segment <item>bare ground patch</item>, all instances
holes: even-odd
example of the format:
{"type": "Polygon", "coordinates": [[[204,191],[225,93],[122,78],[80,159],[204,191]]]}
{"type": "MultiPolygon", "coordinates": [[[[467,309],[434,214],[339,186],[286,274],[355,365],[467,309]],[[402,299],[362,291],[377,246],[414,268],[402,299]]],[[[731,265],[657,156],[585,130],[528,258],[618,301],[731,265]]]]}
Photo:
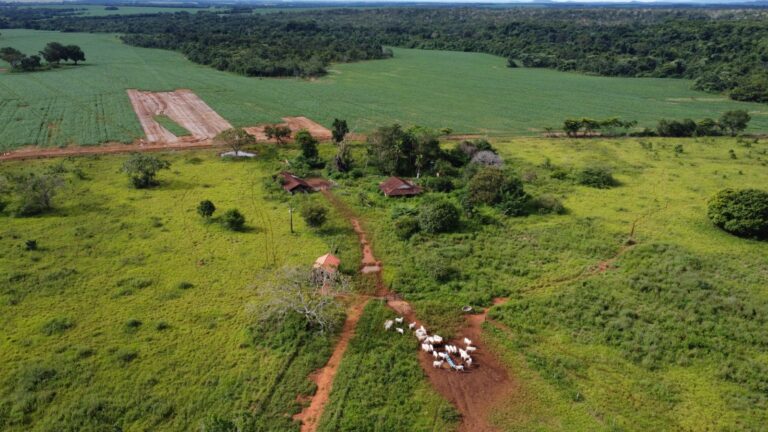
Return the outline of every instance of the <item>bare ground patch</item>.
{"type": "Polygon", "coordinates": [[[161,125],[155,120],[155,116],[164,115],[189,131],[194,139],[202,140],[212,138],[220,132],[232,128],[231,124],[224,119],[195,94],[189,90],[177,90],[173,92],[145,92],[129,88],[127,92],[134,109],[145,132],[147,141],[151,143],[162,142],[176,142],[180,139],[161,125]]]}

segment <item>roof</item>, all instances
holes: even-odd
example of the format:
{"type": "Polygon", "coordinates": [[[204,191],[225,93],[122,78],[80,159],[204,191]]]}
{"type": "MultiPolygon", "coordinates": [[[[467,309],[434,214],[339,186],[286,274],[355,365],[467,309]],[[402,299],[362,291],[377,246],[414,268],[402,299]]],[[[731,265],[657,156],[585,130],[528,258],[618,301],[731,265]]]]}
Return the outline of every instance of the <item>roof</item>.
{"type": "Polygon", "coordinates": [[[282,186],[286,191],[291,192],[297,189],[312,190],[311,186],[304,181],[303,179],[288,172],[282,172],[279,174],[284,180],[282,186]]]}
{"type": "Polygon", "coordinates": [[[317,258],[314,265],[314,268],[322,267],[328,269],[336,269],[340,264],[340,259],[332,254],[328,253],[317,258]]]}
{"type": "Polygon", "coordinates": [[[378,186],[386,196],[400,196],[417,195],[422,192],[422,188],[416,185],[412,182],[408,180],[392,176],[378,186]]]}

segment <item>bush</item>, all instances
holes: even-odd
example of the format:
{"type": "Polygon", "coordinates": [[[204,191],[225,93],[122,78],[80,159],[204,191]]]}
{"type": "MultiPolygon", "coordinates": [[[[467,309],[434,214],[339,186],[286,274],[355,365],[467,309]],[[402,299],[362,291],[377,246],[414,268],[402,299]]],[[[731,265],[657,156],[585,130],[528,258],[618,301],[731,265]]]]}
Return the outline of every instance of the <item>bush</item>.
{"type": "Polygon", "coordinates": [[[709,202],[707,214],[710,220],[718,227],[732,234],[742,237],[761,239],[768,239],[768,192],[754,189],[746,189],[740,190],[726,189],[717,193],[709,202]]]}
{"type": "Polygon", "coordinates": [[[515,176],[499,168],[487,167],[477,172],[468,183],[466,201],[470,206],[483,205],[493,205],[507,215],[512,216],[517,216],[525,214],[527,205],[530,197],[524,190],[521,180],[515,176]]]}
{"type": "Polygon", "coordinates": [[[459,226],[460,216],[458,208],[453,204],[444,200],[437,200],[426,203],[422,207],[419,214],[419,225],[422,230],[428,233],[437,233],[453,231],[459,226]]]}
{"type": "Polygon", "coordinates": [[[577,179],[580,184],[594,188],[605,189],[616,186],[618,183],[614,178],[610,170],[606,168],[598,167],[589,167],[582,170],[579,174],[577,179]]]}
{"type": "Polygon", "coordinates": [[[197,209],[197,213],[202,217],[207,219],[211,217],[215,211],[216,208],[212,201],[208,200],[204,200],[199,203],[197,209]]]}
{"type": "Polygon", "coordinates": [[[74,325],[74,321],[69,318],[54,318],[46,323],[42,328],[43,334],[47,336],[51,336],[55,334],[61,334],[75,326],[74,325]]]}
{"type": "Polygon", "coordinates": [[[394,227],[395,233],[398,238],[402,240],[406,240],[419,231],[420,228],[418,219],[413,216],[407,215],[399,218],[394,222],[394,227]]]}
{"type": "Polygon", "coordinates": [[[540,214],[565,214],[566,210],[561,201],[555,196],[550,194],[546,194],[535,198],[531,201],[531,206],[533,210],[540,214]]]}
{"type": "Polygon", "coordinates": [[[424,187],[431,191],[438,192],[449,192],[454,189],[454,185],[451,179],[443,176],[444,177],[426,177],[422,178],[421,183],[424,187]]]}
{"type": "Polygon", "coordinates": [[[230,209],[225,212],[221,218],[221,222],[224,227],[229,230],[234,231],[240,231],[244,229],[245,223],[245,217],[236,209],[230,209]]]}
{"type": "Polygon", "coordinates": [[[326,221],[328,212],[327,208],[320,204],[316,203],[308,203],[300,208],[300,214],[303,219],[308,226],[315,228],[321,227],[326,221]]]}

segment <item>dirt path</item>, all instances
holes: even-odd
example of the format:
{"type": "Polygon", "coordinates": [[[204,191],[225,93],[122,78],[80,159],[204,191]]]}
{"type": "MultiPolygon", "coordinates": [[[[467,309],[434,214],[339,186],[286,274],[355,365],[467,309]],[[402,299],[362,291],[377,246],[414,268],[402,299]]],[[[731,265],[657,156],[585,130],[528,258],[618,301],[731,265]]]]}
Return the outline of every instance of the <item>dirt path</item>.
{"type": "Polygon", "coordinates": [[[132,144],[116,143],[110,143],[97,146],[77,146],[49,148],[44,148],[32,146],[0,154],[0,161],[21,160],[89,155],[131,153],[138,152],[152,152],[182,150],[204,149],[218,147],[209,140],[199,140],[182,138],[174,142],[168,143],[160,143],[148,144],[140,141],[132,144]]]}
{"type": "Polygon", "coordinates": [[[354,335],[357,324],[364,308],[368,300],[361,297],[356,299],[347,311],[347,317],[342,329],[340,338],[329,360],[325,366],[314,373],[310,378],[316,383],[317,387],[316,394],[312,396],[310,404],[298,414],[296,414],[293,418],[302,422],[301,432],[312,432],[316,430],[332,389],[334,379],[345,352],[348,346],[350,341],[354,335]]]}
{"type": "MultiPolygon", "coordinates": [[[[486,318],[487,309],[480,314],[466,315],[466,325],[450,343],[463,346],[463,337],[471,339],[478,348],[473,357],[473,366],[464,373],[454,372],[444,369],[436,369],[432,367],[433,357],[419,351],[419,361],[432,386],[444,397],[453,404],[462,415],[459,431],[466,432],[489,432],[495,430],[488,421],[491,412],[504,400],[504,396],[514,391],[517,385],[510,377],[503,365],[493,353],[483,346],[482,325],[486,318]]],[[[336,209],[349,220],[358,236],[363,253],[361,269],[362,273],[376,275],[376,298],[385,298],[389,307],[409,321],[418,321],[410,305],[388,290],[381,276],[382,263],[374,256],[372,246],[360,221],[349,208],[326,188],[319,189],[336,209]]],[[[315,431],[332,388],[332,381],[350,339],[339,341],[329,363],[316,374],[325,380],[322,389],[318,381],[318,391],[313,397],[308,408],[296,417],[303,420],[301,432],[311,432],[315,431]]],[[[349,329],[346,323],[342,338],[346,332],[351,339],[355,328],[359,315],[350,322],[348,317],[349,329]]],[[[360,302],[360,310],[348,311],[348,315],[361,312],[365,302],[360,302]]]]}

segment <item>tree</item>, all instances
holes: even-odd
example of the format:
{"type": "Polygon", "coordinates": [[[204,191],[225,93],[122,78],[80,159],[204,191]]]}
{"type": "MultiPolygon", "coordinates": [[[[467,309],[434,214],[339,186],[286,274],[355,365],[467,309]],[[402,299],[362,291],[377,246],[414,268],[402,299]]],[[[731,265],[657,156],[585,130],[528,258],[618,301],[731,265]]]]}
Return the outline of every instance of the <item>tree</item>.
{"type": "Polygon", "coordinates": [[[67,59],[74,61],[75,65],[80,61],[86,61],[85,55],[81,48],[76,45],[67,45],[64,49],[65,54],[67,59]]]}
{"type": "Polygon", "coordinates": [[[291,131],[289,127],[275,124],[276,125],[267,125],[265,128],[265,133],[268,139],[273,139],[279,144],[284,144],[285,140],[291,135],[291,131]]]}
{"type": "Polygon", "coordinates": [[[0,49],[0,59],[1,59],[10,64],[11,68],[15,69],[19,67],[22,60],[27,57],[23,53],[16,49],[11,47],[4,47],[0,49]]]}
{"type": "Polygon", "coordinates": [[[377,168],[380,173],[387,175],[407,175],[409,170],[407,160],[413,146],[412,137],[405,133],[399,124],[392,124],[394,125],[380,127],[368,137],[367,142],[369,161],[377,168]]]}
{"type": "Polygon", "coordinates": [[[228,210],[222,215],[221,220],[222,225],[227,229],[233,231],[240,231],[244,229],[245,223],[245,218],[236,208],[228,210]]]}
{"type": "Polygon", "coordinates": [[[207,219],[211,218],[216,209],[216,208],[213,202],[209,200],[202,200],[197,207],[197,213],[202,217],[207,219]]]}
{"type": "Polygon", "coordinates": [[[721,116],[719,122],[723,128],[730,131],[731,136],[735,136],[739,132],[741,132],[746,129],[751,117],[745,110],[733,110],[725,113],[721,116]]]}
{"type": "Polygon", "coordinates": [[[450,202],[445,200],[433,200],[422,205],[419,214],[419,226],[424,232],[433,233],[449,232],[459,227],[460,215],[458,208],[450,202]]]}
{"type": "Polygon", "coordinates": [[[347,134],[349,133],[349,128],[346,120],[334,119],[332,126],[332,137],[334,142],[338,144],[342,142],[347,134]]]}
{"type": "Polygon", "coordinates": [[[575,137],[578,133],[581,128],[581,124],[580,120],[576,119],[566,119],[563,125],[563,129],[567,136],[571,137],[575,137]]]}
{"type": "Polygon", "coordinates": [[[226,146],[230,147],[235,154],[235,156],[239,156],[241,149],[247,146],[251,146],[256,144],[256,139],[242,128],[232,128],[221,132],[214,137],[214,143],[217,145],[226,146]]]}
{"type": "Polygon", "coordinates": [[[328,209],[318,203],[310,202],[302,206],[300,210],[300,214],[308,226],[315,228],[322,226],[326,222],[328,209]]]}
{"type": "Polygon", "coordinates": [[[129,159],[125,161],[122,167],[122,171],[128,175],[133,187],[138,189],[151,187],[157,185],[156,177],[157,173],[161,170],[170,168],[170,162],[158,158],[152,155],[140,153],[134,153],[129,159]]]}
{"type": "Polygon", "coordinates": [[[318,141],[313,137],[309,131],[305,130],[301,130],[295,134],[295,140],[296,144],[300,147],[302,152],[302,156],[307,160],[311,161],[316,160],[319,154],[317,149],[318,141]]]}
{"type": "Polygon", "coordinates": [[[342,141],[339,144],[337,153],[334,158],[333,163],[334,169],[340,172],[346,172],[350,170],[352,166],[353,162],[351,151],[347,143],[342,141]]]}
{"type": "Polygon", "coordinates": [[[19,202],[15,213],[21,216],[29,216],[43,213],[53,208],[53,199],[64,183],[62,178],[56,174],[50,174],[28,173],[23,175],[18,176],[13,179],[13,190],[19,202]]]}
{"type": "Polygon", "coordinates": [[[494,166],[499,167],[503,165],[503,159],[497,154],[491,151],[487,150],[482,150],[475,153],[470,162],[470,163],[475,164],[486,166],[494,166]]]}
{"type": "Polygon", "coordinates": [[[65,47],[60,43],[56,42],[49,42],[41,52],[40,50],[40,55],[49,63],[54,63],[59,64],[63,60],[68,60],[67,51],[65,47]]]}
{"type": "Polygon", "coordinates": [[[36,55],[25,57],[22,59],[18,68],[19,69],[26,72],[33,71],[39,69],[41,65],[40,57],[36,55]]]}
{"type": "Polygon", "coordinates": [[[768,239],[768,192],[755,189],[744,189],[740,190],[724,189],[719,192],[709,201],[707,215],[714,224],[725,231],[737,236],[760,239],[768,239]]]}
{"type": "Polygon", "coordinates": [[[496,167],[488,167],[480,170],[468,181],[466,202],[471,206],[482,205],[490,205],[496,207],[509,216],[517,216],[525,214],[527,204],[530,197],[525,191],[521,180],[510,172],[496,167]]]}
{"type": "Polygon", "coordinates": [[[343,307],[335,300],[336,296],[350,291],[351,285],[349,279],[339,272],[323,272],[323,278],[317,278],[310,272],[304,269],[295,267],[285,267],[279,272],[270,272],[259,278],[259,303],[251,309],[258,323],[274,329],[276,324],[280,324],[290,315],[294,314],[300,316],[310,328],[315,329],[321,332],[332,331],[340,324],[343,318],[343,307]]]}

